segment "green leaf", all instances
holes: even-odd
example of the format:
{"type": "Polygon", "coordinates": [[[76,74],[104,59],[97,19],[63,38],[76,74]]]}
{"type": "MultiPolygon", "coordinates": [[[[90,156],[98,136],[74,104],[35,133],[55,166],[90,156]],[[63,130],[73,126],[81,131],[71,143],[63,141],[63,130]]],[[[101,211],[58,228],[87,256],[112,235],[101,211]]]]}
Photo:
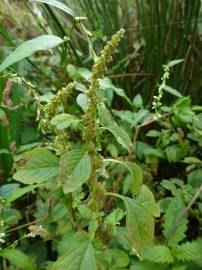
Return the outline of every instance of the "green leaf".
{"type": "Polygon", "coordinates": [[[98,109],[98,114],[101,125],[106,126],[110,126],[116,124],[116,123],[113,119],[109,111],[104,105],[105,104],[103,104],[99,106],[98,109]]]}
{"type": "Polygon", "coordinates": [[[111,89],[119,96],[125,99],[128,103],[132,105],[131,101],[130,100],[127,96],[124,90],[120,88],[115,87],[112,82],[111,79],[107,78],[102,78],[104,79],[100,79],[99,84],[101,89],[103,89],[107,91],[107,90],[111,89]]]}
{"type": "Polygon", "coordinates": [[[88,97],[84,94],[79,94],[76,99],[76,100],[78,104],[82,109],[85,113],[86,112],[88,104],[88,97]]]}
{"type": "Polygon", "coordinates": [[[39,2],[43,3],[56,7],[61,10],[65,12],[73,18],[75,17],[75,16],[72,10],[65,4],[59,1],[55,0],[31,0],[34,2],[39,2]]]}
{"type": "Polygon", "coordinates": [[[163,85],[163,89],[167,92],[177,97],[182,97],[182,94],[180,92],[173,88],[169,86],[165,85],[163,85]]]}
{"type": "Polygon", "coordinates": [[[0,256],[7,259],[10,263],[15,265],[16,266],[20,269],[30,270],[34,270],[37,269],[35,265],[28,256],[23,253],[22,251],[15,249],[5,249],[0,251],[0,256]]]}
{"type": "Polygon", "coordinates": [[[144,257],[144,259],[152,261],[158,263],[170,263],[174,262],[174,260],[172,256],[172,254],[170,250],[167,246],[161,245],[155,245],[145,250],[144,257]]]}
{"type": "Polygon", "coordinates": [[[196,188],[200,186],[202,182],[202,168],[197,168],[199,169],[192,170],[188,175],[188,182],[191,186],[192,184],[192,187],[196,187],[196,188]]]}
{"type": "Polygon", "coordinates": [[[47,150],[42,148],[36,148],[36,149],[29,151],[22,155],[22,159],[21,160],[23,165],[18,165],[17,170],[13,177],[16,180],[25,184],[29,184],[40,183],[52,180],[53,178],[57,176],[59,168],[59,160],[57,157],[47,150]]]}
{"type": "Polygon", "coordinates": [[[142,108],[143,106],[143,100],[141,95],[139,94],[137,94],[134,98],[132,102],[135,108],[142,108]]]}
{"type": "Polygon", "coordinates": [[[171,201],[166,211],[164,216],[163,231],[164,236],[167,238],[168,242],[170,245],[174,245],[178,243],[180,241],[184,239],[186,230],[187,230],[187,225],[188,221],[186,219],[182,219],[175,230],[171,232],[172,229],[171,229],[175,223],[178,217],[178,215],[185,207],[185,206],[181,197],[180,194],[177,194],[171,201]]]}
{"type": "Polygon", "coordinates": [[[131,178],[130,177],[131,183],[131,190],[133,197],[139,193],[143,180],[143,174],[142,170],[138,165],[133,162],[127,161],[122,161],[114,159],[105,159],[104,162],[112,162],[117,163],[122,165],[126,168],[127,168],[130,174],[131,178]]]}
{"type": "Polygon", "coordinates": [[[17,62],[18,62],[23,59],[30,56],[37,51],[43,50],[47,50],[55,47],[62,43],[63,41],[60,37],[52,35],[43,35],[41,36],[25,42],[14,50],[3,62],[0,66],[0,72],[17,62]]]}
{"type": "Polygon", "coordinates": [[[129,151],[130,151],[131,146],[132,148],[132,143],[130,138],[126,131],[120,126],[116,125],[111,125],[113,126],[108,126],[102,127],[99,129],[104,129],[110,131],[114,136],[118,143],[122,145],[123,147],[129,151]]]}
{"type": "Polygon", "coordinates": [[[126,166],[130,172],[131,176],[131,189],[133,197],[139,193],[143,180],[143,174],[142,170],[138,165],[134,163],[129,161],[126,161],[124,162],[126,166]]]}
{"type": "Polygon", "coordinates": [[[131,240],[132,244],[134,250],[138,256],[142,257],[143,253],[145,249],[152,245],[154,238],[154,227],[155,223],[154,221],[154,217],[159,216],[159,209],[156,203],[153,195],[151,191],[144,185],[142,185],[140,192],[136,198],[134,199],[119,195],[117,196],[123,199],[126,207],[126,224],[130,240],[131,240]]]}
{"type": "Polygon", "coordinates": [[[87,270],[85,269],[92,270],[97,270],[96,264],[93,247],[90,241],[84,241],[82,242],[78,242],[77,245],[73,245],[73,246],[68,252],[63,255],[54,263],[52,268],[50,269],[53,270],[87,270]]]}
{"type": "Polygon", "coordinates": [[[69,127],[76,128],[80,120],[77,117],[70,114],[63,113],[61,114],[60,114],[56,116],[51,120],[51,124],[57,128],[58,129],[65,129],[69,127]]]}
{"type": "Polygon", "coordinates": [[[65,193],[73,192],[75,191],[84,183],[89,179],[91,172],[91,163],[89,155],[83,150],[71,150],[66,153],[61,157],[60,168],[59,177],[62,181],[64,183],[63,185],[63,189],[65,193]]]}
{"type": "Polygon", "coordinates": [[[176,59],[171,61],[170,61],[168,65],[170,67],[172,67],[184,61],[184,59],[176,59]]]}
{"type": "Polygon", "coordinates": [[[178,260],[183,261],[187,261],[194,260],[200,257],[201,257],[201,249],[198,243],[194,241],[192,242],[187,242],[184,244],[179,245],[175,246],[172,250],[173,256],[177,258],[178,260]]]}
{"type": "Polygon", "coordinates": [[[0,197],[4,199],[8,198],[14,191],[15,193],[15,190],[19,188],[20,185],[18,183],[14,183],[12,184],[6,184],[1,186],[0,189],[0,197]]]}
{"type": "Polygon", "coordinates": [[[22,188],[18,188],[12,193],[7,197],[9,198],[7,198],[5,203],[8,204],[9,204],[15,200],[21,197],[27,193],[38,187],[39,187],[43,184],[35,184],[37,185],[33,185],[22,188]]]}

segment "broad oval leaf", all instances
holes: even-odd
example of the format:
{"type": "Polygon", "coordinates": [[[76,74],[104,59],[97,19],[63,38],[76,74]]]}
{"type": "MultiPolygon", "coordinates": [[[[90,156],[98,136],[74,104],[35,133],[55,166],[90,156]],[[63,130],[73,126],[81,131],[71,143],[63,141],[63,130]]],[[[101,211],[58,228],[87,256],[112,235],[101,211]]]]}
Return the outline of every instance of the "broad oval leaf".
{"type": "Polygon", "coordinates": [[[84,183],[89,179],[91,172],[91,163],[89,155],[83,150],[71,150],[64,154],[61,158],[60,167],[59,178],[62,182],[63,184],[63,189],[65,193],[73,192],[75,191],[84,183]]]}
{"type": "Polygon", "coordinates": [[[79,123],[80,120],[76,117],[70,114],[69,114],[64,113],[60,114],[56,116],[51,120],[51,124],[57,128],[58,129],[64,129],[69,127],[76,128],[79,123]]]}
{"type": "Polygon", "coordinates": [[[18,269],[32,270],[36,270],[37,269],[35,264],[32,262],[30,258],[21,251],[16,249],[7,249],[0,251],[0,256],[7,259],[12,264],[16,266],[17,266],[18,269]]]}
{"type": "Polygon", "coordinates": [[[90,241],[84,241],[82,242],[78,242],[78,244],[73,246],[68,252],[63,255],[54,263],[52,268],[50,269],[53,270],[87,270],[85,269],[92,270],[97,270],[93,247],[90,241]]]}
{"type": "Polygon", "coordinates": [[[59,168],[59,159],[49,151],[45,149],[41,148],[36,148],[36,149],[29,151],[22,155],[22,159],[18,162],[17,167],[17,171],[14,175],[13,178],[16,180],[25,184],[29,184],[40,183],[45,182],[51,180],[55,177],[57,176],[59,168]]]}
{"type": "Polygon", "coordinates": [[[116,125],[110,125],[112,126],[107,126],[99,128],[102,130],[103,129],[110,131],[114,136],[118,143],[122,145],[123,147],[129,151],[130,151],[131,146],[132,148],[132,143],[130,138],[126,131],[120,126],[116,125]]]}
{"type": "Polygon", "coordinates": [[[41,36],[25,42],[18,47],[12,52],[10,54],[2,63],[0,66],[0,72],[17,62],[18,62],[23,59],[30,56],[37,51],[43,50],[47,50],[55,47],[62,43],[63,41],[60,37],[53,35],[43,35],[41,36]]]}
{"type": "Polygon", "coordinates": [[[56,7],[61,10],[65,12],[73,18],[75,17],[75,16],[72,10],[65,4],[59,1],[55,0],[31,0],[34,2],[39,2],[43,3],[56,7]]]}

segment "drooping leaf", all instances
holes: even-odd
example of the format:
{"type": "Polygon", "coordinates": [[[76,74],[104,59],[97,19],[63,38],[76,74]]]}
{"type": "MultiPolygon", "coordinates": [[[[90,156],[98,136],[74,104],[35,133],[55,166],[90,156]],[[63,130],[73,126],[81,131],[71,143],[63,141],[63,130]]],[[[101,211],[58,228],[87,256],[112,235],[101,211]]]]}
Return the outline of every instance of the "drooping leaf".
{"type": "Polygon", "coordinates": [[[122,145],[123,147],[129,151],[130,151],[131,147],[132,147],[132,143],[130,138],[126,131],[120,126],[116,125],[113,125],[109,126],[102,127],[99,129],[104,129],[110,131],[114,136],[118,143],[122,145]]]}
{"type": "Polygon", "coordinates": [[[0,256],[7,259],[12,264],[16,266],[20,269],[31,270],[35,270],[37,269],[35,264],[32,262],[30,258],[21,251],[16,249],[5,249],[0,251],[0,256]]]}
{"type": "Polygon", "coordinates": [[[43,50],[47,50],[55,47],[61,44],[63,41],[60,37],[52,35],[43,35],[41,36],[25,42],[18,47],[12,52],[10,54],[2,63],[0,66],[0,72],[17,62],[19,62],[21,60],[30,56],[37,51],[43,50]]]}
{"type": "Polygon", "coordinates": [[[75,16],[72,10],[65,4],[57,0],[31,0],[34,2],[39,2],[43,3],[56,7],[61,10],[65,12],[73,18],[75,17],[75,16]]]}
{"type": "Polygon", "coordinates": [[[63,184],[63,189],[65,193],[67,193],[72,192],[76,190],[84,183],[89,179],[91,172],[91,164],[89,154],[82,150],[71,150],[66,153],[61,157],[60,168],[59,177],[61,180],[63,184]]]}
{"type": "Polygon", "coordinates": [[[87,270],[85,269],[92,270],[97,270],[96,264],[93,247],[90,241],[83,241],[83,242],[79,242],[71,248],[70,247],[69,251],[60,257],[58,259],[53,265],[54,266],[50,269],[53,270],[87,270]]]}
{"type": "Polygon", "coordinates": [[[75,128],[78,124],[80,120],[75,116],[69,114],[63,113],[61,114],[60,114],[56,116],[51,120],[51,124],[54,126],[58,129],[65,129],[69,127],[75,128]]]}
{"type": "Polygon", "coordinates": [[[167,246],[163,245],[155,245],[145,250],[144,257],[144,259],[152,261],[158,263],[172,263],[174,260],[171,251],[167,246]]]}
{"type": "Polygon", "coordinates": [[[9,198],[7,198],[5,203],[8,204],[9,204],[15,200],[19,198],[29,192],[36,188],[41,186],[43,184],[35,184],[37,185],[33,185],[22,188],[18,188],[7,197],[9,198]]]}
{"type": "Polygon", "coordinates": [[[174,230],[172,229],[177,220],[178,216],[177,214],[181,213],[185,206],[181,197],[180,194],[177,194],[175,198],[172,199],[165,213],[164,218],[163,229],[164,227],[163,233],[166,238],[167,238],[168,242],[170,245],[174,245],[178,243],[180,241],[184,239],[186,230],[187,230],[187,223],[188,223],[187,219],[181,219],[174,230]]]}
{"type": "Polygon", "coordinates": [[[29,151],[22,155],[22,159],[18,162],[17,168],[17,172],[14,174],[13,178],[16,180],[25,184],[29,184],[40,183],[45,182],[51,180],[55,177],[56,177],[59,169],[59,159],[49,151],[45,149],[41,148],[36,148],[36,149],[29,151]]]}

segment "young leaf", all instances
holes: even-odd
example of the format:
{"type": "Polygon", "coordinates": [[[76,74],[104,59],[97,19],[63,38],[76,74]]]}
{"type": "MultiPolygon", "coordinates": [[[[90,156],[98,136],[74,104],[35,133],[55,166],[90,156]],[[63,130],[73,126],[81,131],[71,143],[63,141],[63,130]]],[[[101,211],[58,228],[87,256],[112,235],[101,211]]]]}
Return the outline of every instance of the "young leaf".
{"type": "Polygon", "coordinates": [[[58,129],[65,129],[69,127],[75,128],[78,124],[80,120],[75,116],[69,114],[63,113],[61,114],[60,114],[56,116],[51,120],[51,124],[54,126],[58,129]]]}
{"type": "Polygon", "coordinates": [[[75,17],[75,16],[72,10],[65,4],[57,0],[31,0],[34,2],[39,2],[43,3],[56,7],[61,10],[65,12],[73,18],[75,17]]]}
{"type": "Polygon", "coordinates": [[[15,49],[3,62],[0,66],[0,72],[17,62],[18,62],[23,59],[30,56],[37,51],[43,50],[47,50],[55,47],[62,43],[63,41],[60,37],[52,35],[43,35],[41,36],[25,42],[15,49]]]}
{"type": "Polygon", "coordinates": [[[10,263],[15,265],[19,269],[31,270],[35,270],[37,269],[35,264],[32,262],[30,258],[21,251],[16,249],[5,249],[0,251],[0,256],[7,259],[10,263]]]}
{"type": "Polygon", "coordinates": [[[78,242],[77,245],[73,245],[73,246],[68,252],[63,255],[54,263],[52,268],[50,269],[53,270],[87,270],[85,269],[92,270],[97,270],[96,264],[93,247],[90,241],[84,241],[82,242],[78,242]]]}
{"type": "Polygon", "coordinates": [[[59,177],[64,184],[63,185],[63,189],[65,193],[67,193],[75,191],[84,183],[89,179],[91,172],[91,164],[89,154],[82,150],[71,150],[66,153],[61,157],[60,168],[59,177]]]}
{"type": "Polygon", "coordinates": [[[57,175],[59,168],[59,160],[57,157],[47,150],[42,148],[36,148],[36,149],[29,151],[22,155],[22,159],[18,162],[17,172],[14,174],[13,178],[16,180],[25,184],[29,184],[40,183],[51,180],[52,179],[57,176],[57,175]],[[20,164],[20,161],[22,161],[22,164],[20,164]]]}
{"type": "Polygon", "coordinates": [[[174,245],[176,244],[180,241],[184,239],[186,230],[187,230],[187,225],[188,221],[186,219],[182,219],[175,230],[173,231],[171,231],[175,223],[179,213],[183,210],[185,206],[181,197],[180,194],[177,194],[175,198],[172,199],[168,207],[164,216],[164,220],[163,227],[164,228],[163,232],[164,236],[170,241],[168,242],[170,245],[174,245]]]}
{"type": "Polygon", "coordinates": [[[108,126],[102,127],[99,129],[104,129],[110,131],[114,136],[118,143],[120,143],[123,147],[129,151],[130,151],[131,146],[132,148],[132,143],[130,138],[126,131],[120,126],[116,125],[111,125],[113,126],[108,126]]]}
{"type": "Polygon", "coordinates": [[[161,245],[155,245],[145,250],[144,257],[144,259],[152,261],[158,263],[170,263],[174,262],[174,260],[172,254],[170,250],[167,246],[161,245]]]}

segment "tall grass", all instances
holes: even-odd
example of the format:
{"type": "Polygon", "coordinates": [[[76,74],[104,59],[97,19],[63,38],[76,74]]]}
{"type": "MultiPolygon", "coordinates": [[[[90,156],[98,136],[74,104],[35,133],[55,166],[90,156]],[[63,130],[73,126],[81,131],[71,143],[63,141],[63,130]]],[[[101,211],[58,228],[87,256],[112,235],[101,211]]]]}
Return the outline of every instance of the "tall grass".
{"type": "MultiPolygon", "coordinates": [[[[113,75],[114,80],[125,89],[128,95],[132,98],[138,93],[142,94],[146,102],[150,103],[151,101],[162,72],[162,65],[172,59],[180,59],[184,58],[184,63],[175,68],[175,74],[174,79],[170,81],[171,86],[178,89],[184,94],[194,94],[197,90],[199,82],[197,79],[198,72],[201,68],[200,63],[199,36],[197,31],[200,12],[200,0],[190,1],[168,0],[137,0],[133,1],[129,0],[73,0],[69,1],[62,1],[73,9],[78,16],[85,16],[87,19],[86,24],[91,31],[99,31],[103,33],[103,39],[95,39],[95,45],[99,49],[101,43],[115,32],[122,27],[126,29],[126,36],[120,47],[120,51],[116,57],[113,71],[109,69],[109,75],[113,75]]],[[[61,36],[65,35],[70,27],[64,23],[64,18],[65,14],[59,13],[49,6],[43,4],[37,5],[41,10],[51,31],[61,36]]],[[[87,42],[82,38],[78,29],[74,33],[73,38],[73,42],[68,45],[68,52],[71,56],[68,60],[77,65],[85,65],[87,54],[87,42]],[[80,52],[85,52],[83,56],[80,52]]],[[[62,58],[65,59],[66,51],[64,47],[62,58]]]]}
{"type": "MultiPolygon", "coordinates": [[[[115,58],[113,69],[109,69],[108,73],[119,86],[124,88],[130,98],[133,98],[137,93],[141,93],[146,103],[150,104],[157,85],[162,73],[162,65],[172,59],[184,59],[184,63],[174,68],[175,76],[171,76],[169,83],[172,87],[178,89],[185,95],[190,94],[198,100],[198,93],[200,86],[200,82],[199,78],[202,70],[201,63],[200,37],[198,31],[199,22],[202,18],[200,15],[200,10],[201,0],[196,0],[192,1],[188,0],[183,1],[177,0],[71,0],[60,0],[68,5],[79,16],[85,16],[87,19],[85,23],[89,30],[100,32],[104,35],[100,38],[95,35],[93,39],[95,50],[99,51],[105,41],[115,32],[122,27],[126,29],[126,34],[124,40],[120,46],[119,52],[115,58]]],[[[21,0],[24,5],[24,10],[33,15],[32,19],[38,27],[36,31],[53,33],[62,37],[69,34],[71,30],[72,24],[67,15],[57,9],[42,3],[34,3],[42,14],[42,18],[33,12],[32,6],[25,0],[21,0]]],[[[72,39],[67,43],[58,51],[61,61],[58,67],[58,74],[64,74],[64,76],[58,75],[61,80],[68,80],[66,73],[66,68],[67,64],[71,63],[77,66],[90,66],[91,60],[88,56],[88,43],[80,28],[76,27],[72,34],[72,39]]]]}

